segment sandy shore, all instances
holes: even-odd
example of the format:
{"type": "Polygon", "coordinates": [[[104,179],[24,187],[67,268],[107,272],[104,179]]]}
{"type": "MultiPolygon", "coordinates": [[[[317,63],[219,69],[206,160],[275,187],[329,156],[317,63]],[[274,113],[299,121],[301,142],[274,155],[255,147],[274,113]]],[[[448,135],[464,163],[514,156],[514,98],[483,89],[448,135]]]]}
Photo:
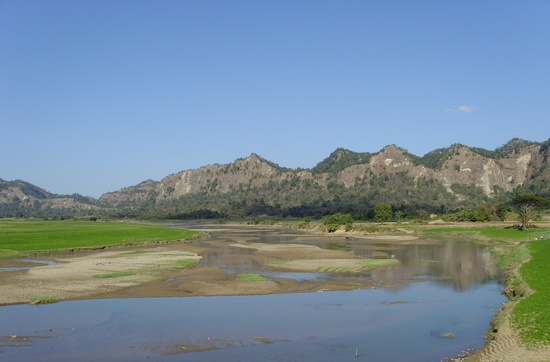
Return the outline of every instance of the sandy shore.
{"type": "MultiPolygon", "coordinates": [[[[267,281],[241,281],[238,276],[226,272],[217,267],[181,267],[183,261],[190,260],[197,261],[201,259],[200,254],[209,252],[188,244],[177,245],[172,244],[151,248],[137,248],[133,250],[115,250],[85,253],[79,256],[66,255],[53,259],[59,264],[36,266],[28,263],[5,260],[0,260],[0,267],[16,267],[29,266],[30,270],[16,271],[5,271],[0,273],[0,283],[2,290],[0,297],[0,305],[6,305],[30,303],[37,298],[49,297],[57,301],[79,299],[132,297],[243,295],[320,291],[333,290],[348,290],[363,287],[375,287],[370,283],[345,283],[327,280],[303,281],[296,281],[283,278],[272,278],[267,281]]],[[[325,250],[315,246],[291,244],[272,245],[256,244],[243,240],[230,246],[237,248],[255,249],[254,259],[258,264],[269,265],[274,270],[289,270],[307,272],[354,272],[389,264],[384,260],[368,261],[345,252],[325,250]]]]}
{"type": "Polygon", "coordinates": [[[29,270],[17,271],[6,271],[0,273],[0,283],[2,290],[0,297],[0,305],[29,303],[35,298],[50,297],[56,300],[81,299],[115,291],[148,282],[161,276],[163,271],[177,268],[180,260],[200,260],[198,254],[182,251],[177,251],[159,248],[146,251],[108,251],[92,253],[77,257],[66,256],[54,259],[60,264],[53,265],[33,266],[29,263],[8,261],[0,261],[0,267],[16,267],[32,266],[29,270]],[[115,276],[123,273],[128,275],[115,276]]]}

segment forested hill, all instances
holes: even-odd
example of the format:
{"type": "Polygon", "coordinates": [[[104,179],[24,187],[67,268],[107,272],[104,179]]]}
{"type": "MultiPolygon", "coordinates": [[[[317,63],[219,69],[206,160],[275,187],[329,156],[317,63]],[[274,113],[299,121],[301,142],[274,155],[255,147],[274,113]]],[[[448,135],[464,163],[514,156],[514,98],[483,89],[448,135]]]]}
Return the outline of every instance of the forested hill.
{"type": "Polygon", "coordinates": [[[173,217],[182,218],[235,217],[267,215],[282,217],[320,216],[335,212],[351,213],[356,218],[369,218],[376,204],[384,202],[408,214],[421,213],[447,213],[482,203],[494,204],[509,201],[516,192],[530,192],[545,197],[550,197],[550,172],[548,158],[550,139],[542,143],[514,139],[493,151],[457,144],[430,152],[422,157],[415,156],[393,144],[376,153],[361,153],[339,148],[311,169],[286,169],[255,154],[226,165],[215,164],[170,175],[159,181],[148,180],[136,185],[102,195],[98,201],[78,195],[61,196],[38,192],[28,185],[4,181],[0,182],[0,217],[15,213],[24,214],[33,210],[43,212],[89,213],[108,212],[123,216],[173,217]]]}

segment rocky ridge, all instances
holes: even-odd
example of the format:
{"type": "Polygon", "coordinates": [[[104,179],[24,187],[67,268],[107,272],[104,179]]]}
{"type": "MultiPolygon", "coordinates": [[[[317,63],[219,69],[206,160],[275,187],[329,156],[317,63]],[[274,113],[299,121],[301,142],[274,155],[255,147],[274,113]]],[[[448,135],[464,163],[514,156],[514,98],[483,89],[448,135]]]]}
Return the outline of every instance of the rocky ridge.
{"type": "Polygon", "coordinates": [[[548,147],[550,139],[542,144],[515,139],[495,151],[488,151],[457,144],[445,149],[436,150],[422,157],[415,156],[394,145],[390,145],[375,154],[353,152],[345,149],[338,149],[312,169],[300,169],[294,170],[281,167],[255,154],[226,165],[214,164],[191,170],[185,170],[168,176],[159,181],[148,180],[136,185],[102,195],[98,200],[82,197],[52,195],[44,190],[14,181],[0,183],[0,204],[39,205],[40,209],[68,208],[74,211],[109,209],[167,210],[172,213],[187,212],[203,208],[231,214],[237,208],[248,209],[247,213],[273,208],[280,210],[304,206],[313,207],[330,204],[332,208],[356,208],[359,203],[370,204],[382,201],[392,203],[413,204],[432,199],[427,205],[441,204],[441,208],[459,208],[462,203],[470,203],[493,199],[511,193],[520,188],[538,193],[546,197],[550,196],[550,170],[548,166],[548,147]]]}

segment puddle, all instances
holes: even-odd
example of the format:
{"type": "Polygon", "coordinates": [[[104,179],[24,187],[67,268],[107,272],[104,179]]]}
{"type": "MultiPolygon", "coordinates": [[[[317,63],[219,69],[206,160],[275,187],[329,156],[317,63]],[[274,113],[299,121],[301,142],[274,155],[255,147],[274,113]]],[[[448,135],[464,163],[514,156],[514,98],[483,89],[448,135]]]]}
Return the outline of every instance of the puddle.
{"type": "Polygon", "coordinates": [[[60,264],[59,262],[47,260],[27,259],[17,259],[13,261],[9,261],[18,265],[19,266],[7,267],[0,267],[0,272],[13,271],[29,270],[35,266],[46,265],[55,265],[60,264]]]}

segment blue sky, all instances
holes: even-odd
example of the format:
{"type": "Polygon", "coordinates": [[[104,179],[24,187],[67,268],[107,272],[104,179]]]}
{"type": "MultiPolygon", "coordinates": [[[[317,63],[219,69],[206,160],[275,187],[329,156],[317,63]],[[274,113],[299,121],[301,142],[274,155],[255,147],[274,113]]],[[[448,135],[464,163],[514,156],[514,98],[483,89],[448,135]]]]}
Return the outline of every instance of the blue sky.
{"type": "Polygon", "coordinates": [[[170,174],[215,163],[224,164],[255,153],[282,166],[311,168],[340,146],[358,152],[376,152],[393,143],[417,155],[457,143],[493,150],[515,137],[540,142],[550,138],[550,1],[335,1],[237,0],[233,1],[53,0],[0,0],[0,177],[6,180],[23,179],[58,194],[80,193],[94,197],[150,179],[159,180],[170,174]]]}

